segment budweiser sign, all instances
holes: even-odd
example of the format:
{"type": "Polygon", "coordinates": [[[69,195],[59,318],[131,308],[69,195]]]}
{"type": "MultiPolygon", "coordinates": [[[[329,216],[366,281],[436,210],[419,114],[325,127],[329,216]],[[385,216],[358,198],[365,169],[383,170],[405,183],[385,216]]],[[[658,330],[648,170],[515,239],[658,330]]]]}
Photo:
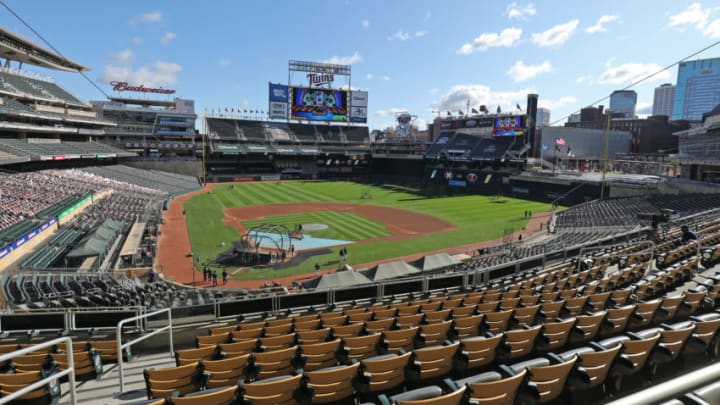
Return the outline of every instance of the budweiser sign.
{"type": "Polygon", "coordinates": [[[109,83],[113,86],[113,91],[128,91],[148,93],[167,94],[174,94],[176,91],[172,89],[156,88],[146,87],[142,84],[136,86],[132,86],[125,82],[113,81],[109,83]]]}
{"type": "Polygon", "coordinates": [[[331,84],[334,80],[334,74],[325,74],[309,73],[306,75],[310,86],[319,86],[325,84],[331,84]]]}

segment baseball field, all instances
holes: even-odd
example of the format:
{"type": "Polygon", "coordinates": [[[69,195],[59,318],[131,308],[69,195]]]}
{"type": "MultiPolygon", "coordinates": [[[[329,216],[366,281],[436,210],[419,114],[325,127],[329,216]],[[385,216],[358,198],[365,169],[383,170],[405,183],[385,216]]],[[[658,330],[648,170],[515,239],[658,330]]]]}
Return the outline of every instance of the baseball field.
{"type": "Polygon", "coordinates": [[[445,189],[426,189],[388,184],[371,185],[351,182],[303,182],[299,181],[227,184],[217,185],[210,191],[199,194],[185,201],[183,206],[192,251],[196,259],[196,267],[201,268],[206,264],[213,268],[220,269],[210,261],[241,238],[247,230],[261,224],[286,225],[290,230],[303,223],[305,235],[338,241],[337,245],[305,254],[306,260],[296,260],[280,269],[267,268],[247,270],[228,268],[232,280],[257,280],[277,278],[312,272],[316,263],[325,268],[337,266],[340,248],[344,246],[348,249],[347,263],[354,265],[500,238],[512,231],[520,230],[527,224],[526,211],[539,212],[549,210],[548,205],[511,198],[461,194],[454,195],[445,189]]]}

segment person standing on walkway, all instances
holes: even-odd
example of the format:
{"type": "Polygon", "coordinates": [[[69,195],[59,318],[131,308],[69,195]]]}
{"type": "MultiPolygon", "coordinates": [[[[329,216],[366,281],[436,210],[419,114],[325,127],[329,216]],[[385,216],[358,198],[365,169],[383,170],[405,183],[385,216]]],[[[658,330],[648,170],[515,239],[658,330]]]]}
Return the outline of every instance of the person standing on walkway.
{"type": "Polygon", "coordinates": [[[227,285],[228,281],[228,277],[229,275],[226,269],[223,269],[222,275],[223,285],[227,285]]]}

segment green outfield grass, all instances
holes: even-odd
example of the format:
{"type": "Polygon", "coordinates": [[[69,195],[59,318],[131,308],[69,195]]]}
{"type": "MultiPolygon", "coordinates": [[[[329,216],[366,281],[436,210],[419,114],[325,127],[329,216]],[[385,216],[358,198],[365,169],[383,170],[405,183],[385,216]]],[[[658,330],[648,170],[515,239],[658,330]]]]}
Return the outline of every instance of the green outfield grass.
{"type": "Polygon", "coordinates": [[[315,237],[340,240],[357,241],[387,236],[391,234],[386,230],[384,225],[356,214],[350,213],[325,211],[299,214],[276,216],[270,216],[260,220],[242,222],[247,229],[267,223],[278,225],[283,225],[290,229],[294,229],[297,224],[325,224],[329,228],[322,230],[304,230],[304,234],[309,234],[315,237]]]}
{"type": "MultiPolygon", "coordinates": [[[[215,257],[226,248],[220,244],[240,239],[241,235],[233,228],[222,223],[224,209],[244,206],[299,202],[339,202],[380,205],[413,211],[437,217],[454,224],[458,229],[393,242],[381,241],[349,246],[349,264],[367,262],[462,245],[502,237],[505,231],[522,229],[526,224],[524,210],[536,212],[548,211],[548,204],[503,197],[498,201],[482,195],[439,195],[431,192],[394,185],[374,186],[350,182],[266,182],[236,184],[232,189],[227,185],[220,185],[211,193],[200,194],[185,202],[186,219],[193,253],[203,262],[215,257]],[[370,199],[361,198],[365,193],[370,199]]],[[[292,229],[296,223],[324,223],[329,225],[329,229],[312,235],[331,239],[360,240],[388,235],[383,225],[351,213],[316,212],[304,214],[281,216],[255,221],[244,221],[245,226],[269,222],[288,225],[292,229]],[[362,226],[339,226],[344,222],[357,224],[362,226]]],[[[297,266],[281,270],[260,269],[234,274],[233,279],[267,279],[311,272],[316,262],[322,264],[337,260],[339,248],[334,248],[332,253],[315,257],[297,266]]]]}

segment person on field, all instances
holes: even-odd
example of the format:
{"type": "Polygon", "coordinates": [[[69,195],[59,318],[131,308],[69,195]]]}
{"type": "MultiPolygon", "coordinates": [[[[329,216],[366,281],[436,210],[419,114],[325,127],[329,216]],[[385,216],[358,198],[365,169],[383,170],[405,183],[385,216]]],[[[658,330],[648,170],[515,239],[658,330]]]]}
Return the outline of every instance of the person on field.
{"type": "Polygon", "coordinates": [[[216,269],[212,274],[212,286],[216,287],[218,284],[218,275],[216,269]]]}
{"type": "Polygon", "coordinates": [[[228,277],[229,275],[226,269],[223,269],[222,275],[223,285],[227,285],[228,281],[228,277]]]}

